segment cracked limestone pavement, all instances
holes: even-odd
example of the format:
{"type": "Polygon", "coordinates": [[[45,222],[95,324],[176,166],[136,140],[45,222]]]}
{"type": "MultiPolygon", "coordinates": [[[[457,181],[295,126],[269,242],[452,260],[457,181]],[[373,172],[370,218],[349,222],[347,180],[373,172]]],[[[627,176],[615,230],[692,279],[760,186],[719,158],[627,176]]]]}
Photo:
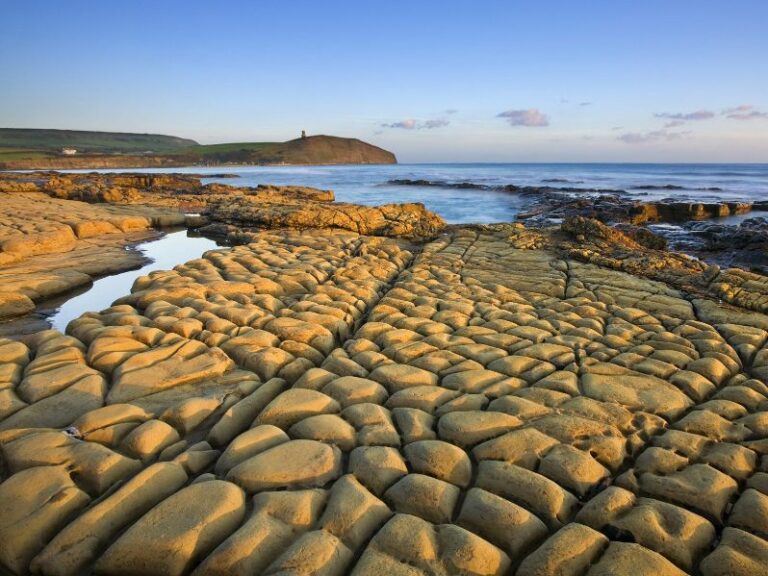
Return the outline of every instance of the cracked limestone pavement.
{"type": "Polygon", "coordinates": [[[65,335],[50,330],[19,341],[0,341],[0,567],[8,574],[76,575],[365,574],[759,575],[768,563],[768,317],[689,297],[665,285],[523,245],[508,230],[456,229],[421,247],[396,239],[326,231],[253,233],[249,245],[212,251],[177,268],[144,276],[112,308],[73,320],[65,335]]]}
{"type": "Polygon", "coordinates": [[[198,175],[99,174],[16,173],[0,173],[0,321],[32,312],[36,303],[90,283],[97,276],[139,267],[145,260],[139,253],[122,250],[125,246],[158,235],[151,228],[181,227],[202,228],[209,235],[227,237],[233,243],[248,242],[250,234],[237,226],[269,228],[335,228],[366,234],[418,238],[432,237],[444,227],[444,221],[420,204],[392,204],[374,207],[334,202],[334,192],[305,187],[264,185],[241,188],[219,184],[202,184],[198,175]]]}
{"type": "Polygon", "coordinates": [[[42,192],[7,190],[8,183],[0,180],[0,320],[24,314],[34,310],[35,303],[84,285],[90,284],[94,277],[140,266],[146,260],[138,253],[125,250],[125,246],[158,236],[151,228],[191,225],[195,220],[175,210],[154,207],[118,205],[96,205],[50,197],[42,192]]]}

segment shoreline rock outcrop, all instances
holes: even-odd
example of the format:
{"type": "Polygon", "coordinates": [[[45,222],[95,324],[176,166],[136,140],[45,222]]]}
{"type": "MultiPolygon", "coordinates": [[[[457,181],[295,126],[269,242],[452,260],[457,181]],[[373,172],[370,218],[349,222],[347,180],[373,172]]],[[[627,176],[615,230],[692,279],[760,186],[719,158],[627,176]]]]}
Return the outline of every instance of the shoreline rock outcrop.
{"type": "Polygon", "coordinates": [[[246,196],[209,203],[203,214],[211,220],[244,228],[285,228],[296,229],[323,228],[349,230],[359,234],[411,238],[432,238],[446,226],[443,219],[428,210],[420,203],[367,206],[351,204],[284,200],[279,202],[265,201],[257,197],[246,196]]]}
{"type": "Polygon", "coordinates": [[[433,238],[445,225],[442,219],[419,204],[391,205],[373,207],[336,203],[332,191],[298,186],[261,186],[246,188],[216,184],[202,185],[198,175],[154,174],[65,174],[47,173],[7,173],[0,176],[0,320],[29,313],[35,303],[90,283],[94,277],[138,267],[146,260],[139,253],[122,250],[139,240],[158,233],[154,230],[177,227],[200,228],[214,235],[231,235],[232,242],[242,242],[249,229],[290,227],[299,229],[323,227],[366,234],[415,238],[433,238]]]}

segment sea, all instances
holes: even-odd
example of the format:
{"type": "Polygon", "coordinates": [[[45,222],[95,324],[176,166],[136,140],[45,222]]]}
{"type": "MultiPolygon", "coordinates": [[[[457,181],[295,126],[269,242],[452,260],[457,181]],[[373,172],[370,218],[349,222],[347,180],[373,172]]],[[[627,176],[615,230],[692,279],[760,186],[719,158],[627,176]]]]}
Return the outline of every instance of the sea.
{"type": "Polygon", "coordinates": [[[450,223],[482,223],[509,222],[532,201],[530,197],[493,189],[507,185],[567,188],[570,194],[604,194],[614,190],[623,191],[630,197],[639,199],[712,202],[719,201],[768,201],[768,164],[693,164],[583,163],[437,163],[428,164],[302,166],[230,166],[136,169],[131,172],[161,173],[168,172],[212,175],[202,183],[216,182],[241,186],[255,186],[260,184],[299,185],[334,190],[337,201],[371,205],[391,203],[420,202],[450,223]],[[407,186],[391,184],[395,180],[421,180],[441,184],[437,186],[407,186]],[[483,189],[452,187],[459,182],[487,187],[483,189]],[[237,175],[238,179],[214,177],[220,174],[237,175]]]}

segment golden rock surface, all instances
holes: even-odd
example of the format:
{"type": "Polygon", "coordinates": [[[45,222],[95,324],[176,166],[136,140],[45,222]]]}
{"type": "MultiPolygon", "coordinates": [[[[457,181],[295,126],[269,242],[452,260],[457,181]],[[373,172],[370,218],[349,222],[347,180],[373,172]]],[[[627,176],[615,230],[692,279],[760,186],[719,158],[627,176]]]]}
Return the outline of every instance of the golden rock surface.
{"type": "Polygon", "coordinates": [[[768,559],[768,318],[622,272],[526,244],[508,229],[455,229],[425,244],[325,230],[251,232],[248,245],[212,251],[173,270],[152,272],[110,308],[71,321],[66,335],[49,330],[18,341],[0,340],[0,564],[6,573],[56,575],[436,574],[601,575],[763,575],[768,559]]]}

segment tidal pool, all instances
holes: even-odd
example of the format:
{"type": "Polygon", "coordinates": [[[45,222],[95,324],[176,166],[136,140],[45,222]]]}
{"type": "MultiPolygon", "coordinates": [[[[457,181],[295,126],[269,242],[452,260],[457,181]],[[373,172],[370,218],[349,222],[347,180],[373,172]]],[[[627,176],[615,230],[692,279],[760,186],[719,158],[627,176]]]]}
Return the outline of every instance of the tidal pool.
{"type": "MultiPolygon", "coordinates": [[[[168,270],[177,265],[199,257],[205,252],[222,246],[222,244],[210,238],[190,235],[189,231],[183,230],[166,234],[158,239],[138,244],[130,249],[142,251],[151,260],[141,268],[103,277],[94,281],[90,287],[76,293],[62,302],[60,296],[57,300],[60,304],[47,314],[46,320],[54,329],[64,332],[68,323],[88,311],[98,311],[110,307],[115,300],[129,293],[134,281],[139,277],[158,270],[168,270]]],[[[52,309],[43,302],[39,308],[44,312],[52,309]]]]}

